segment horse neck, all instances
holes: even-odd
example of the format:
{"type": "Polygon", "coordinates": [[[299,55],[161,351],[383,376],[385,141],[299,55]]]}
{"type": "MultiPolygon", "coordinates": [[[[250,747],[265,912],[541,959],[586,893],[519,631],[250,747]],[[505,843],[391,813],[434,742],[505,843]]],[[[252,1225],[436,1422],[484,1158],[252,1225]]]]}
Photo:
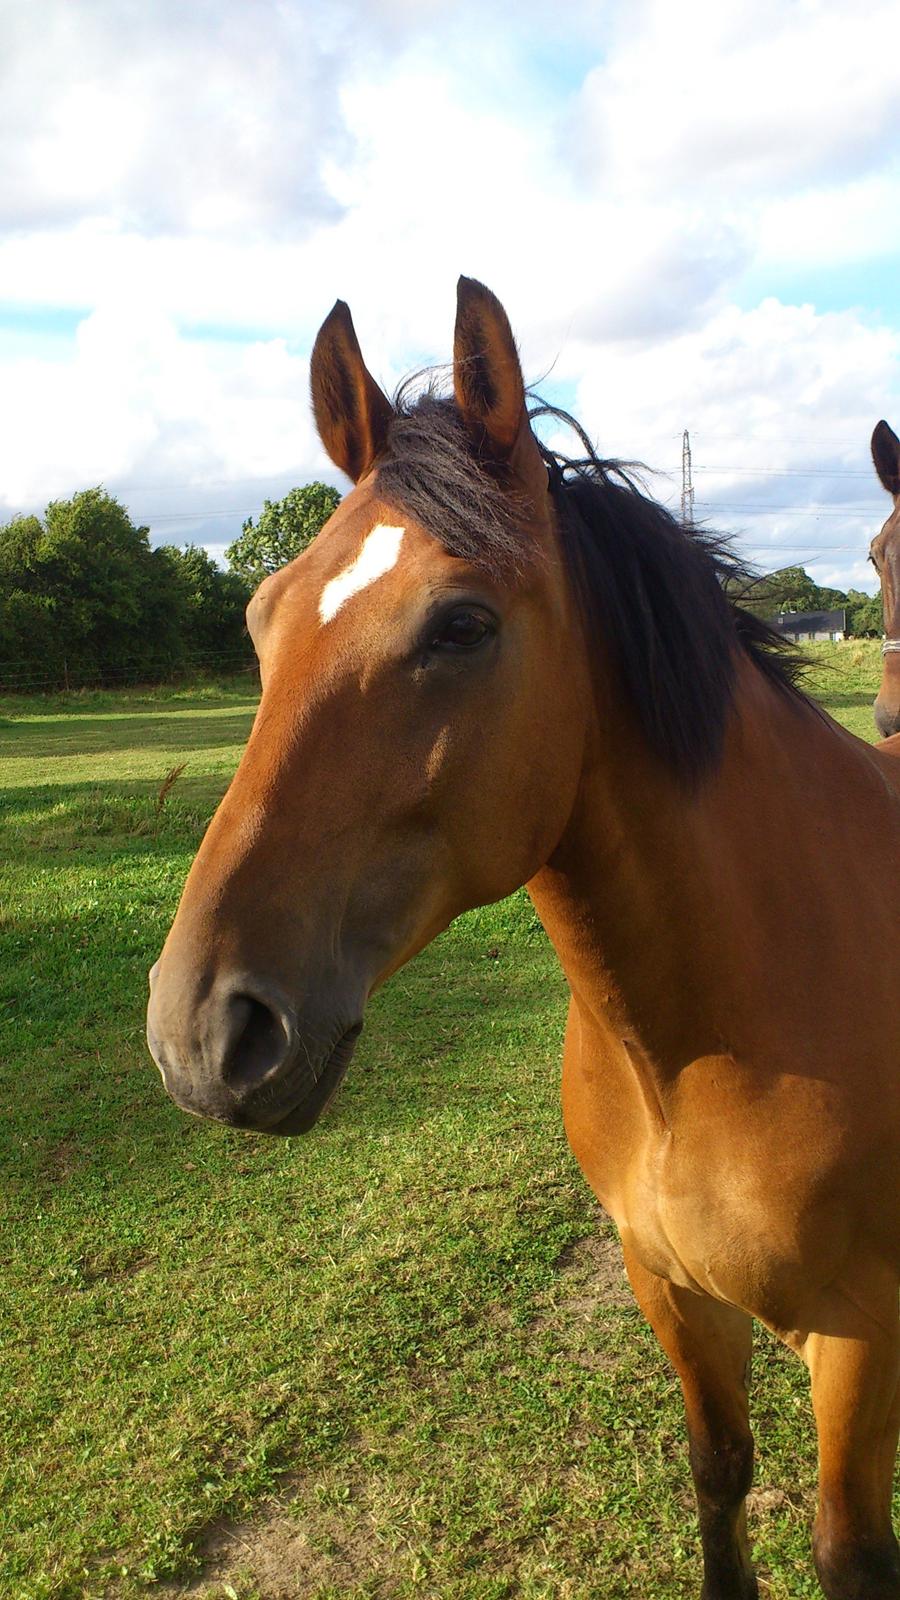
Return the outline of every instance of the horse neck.
{"type": "Polygon", "coordinates": [[[834,910],[804,929],[805,959],[822,964],[831,959],[837,913],[833,863],[848,832],[864,830],[866,806],[884,784],[858,740],[775,689],[749,661],[740,659],[733,713],[719,766],[690,792],[652,755],[624,712],[604,721],[603,740],[595,733],[575,809],[554,856],[528,886],[581,1010],[603,1016],[625,1037],[636,1038],[656,1060],[676,1062],[723,1047],[728,1028],[752,1027],[761,988],[771,984],[781,949],[788,960],[798,891],[834,910]]]}

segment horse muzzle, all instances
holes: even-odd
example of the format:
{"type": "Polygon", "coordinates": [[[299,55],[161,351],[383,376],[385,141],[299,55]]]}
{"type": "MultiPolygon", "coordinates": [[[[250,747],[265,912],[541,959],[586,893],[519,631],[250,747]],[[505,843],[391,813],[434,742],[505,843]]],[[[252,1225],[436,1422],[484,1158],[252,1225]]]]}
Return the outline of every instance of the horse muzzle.
{"type": "Polygon", "coordinates": [[[285,1135],[309,1131],[327,1107],[345,1075],[363,1024],[361,1019],[348,1022],[327,1022],[323,1017],[298,1017],[281,995],[248,983],[217,984],[201,998],[173,997],[161,981],[159,962],[150,973],[151,995],[147,1019],[147,1043],[171,1098],[186,1112],[247,1130],[285,1135]]]}
{"type": "Polygon", "coordinates": [[[877,729],[882,738],[887,738],[900,732],[900,706],[888,704],[876,699],[874,706],[874,718],[877,729]]]}

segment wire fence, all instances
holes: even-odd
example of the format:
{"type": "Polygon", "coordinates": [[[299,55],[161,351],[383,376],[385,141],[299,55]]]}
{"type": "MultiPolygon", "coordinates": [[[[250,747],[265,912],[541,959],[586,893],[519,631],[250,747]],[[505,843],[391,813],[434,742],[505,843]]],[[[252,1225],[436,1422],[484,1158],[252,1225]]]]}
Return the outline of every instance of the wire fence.
{"type": "Polygon", "coordinates": [[[244,676],[258,684],[258,664],[245,652],[193,652],[168,665],[148,666],[145,658],[125,659],[110,667],[98,665],[92,668],[70,667],[66,661],[44,673],[29,668],[20,670],[0,664],[0,694],[19,695],[46,693],[82,693],[87,690],[144,686],[149,688],[201,678],[244,676]]]}

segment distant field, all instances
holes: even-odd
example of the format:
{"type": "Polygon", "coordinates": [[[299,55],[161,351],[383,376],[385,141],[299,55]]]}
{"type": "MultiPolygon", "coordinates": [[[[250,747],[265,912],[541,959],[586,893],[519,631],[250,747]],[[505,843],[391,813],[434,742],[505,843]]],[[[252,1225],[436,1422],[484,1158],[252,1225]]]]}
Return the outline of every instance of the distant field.
{"type": "MultiPolygon", "coordinates": [[[[697,1542],[677,1385],[626,1289],[613,1232],[586,1190],[565,1145],[557,1103],[565,986],[524,893],[463,918],[376,997],[349,1078],[331,1115],[304,1141],[257,1140],[186,1119],[164,1097],[143,1042],[146,971],[158,953],[198,840],[241,750],[256,704],[251,680],[176,692],[0,701],[0,1056],[3,1298],[0,1373],[0,1597],[11,1600],[114,1600],[194,1594],[210,1600],[414,1600],[601,1600],[644,1594],[679,1600],[698,1592],[697,1542]],[[155,800],[167,770],[188,763],[158,816],[155,800]]],[[[815,1594],[807,1533],[815,1473],[811,1419],[803,1371],[764,1335],[755,1358],[753,1407],[759,1452],[752,1515],[765,1594],[773,1600],[815,1594]]],[[[877,643],[816,649],[814,687],[837,718],[868,739],[880,661],[877,643]]]]}
{"type": "Polygon", "coordinates": [[[805,653],[811,658],[811,669],[807,677],[807,687],[835,718],[859,737],[871,742],[878,742],[871,708],[880,683],[882,661],[880,640],[850,640],[837,645],[824,644],[808,646],[805,653]]]}

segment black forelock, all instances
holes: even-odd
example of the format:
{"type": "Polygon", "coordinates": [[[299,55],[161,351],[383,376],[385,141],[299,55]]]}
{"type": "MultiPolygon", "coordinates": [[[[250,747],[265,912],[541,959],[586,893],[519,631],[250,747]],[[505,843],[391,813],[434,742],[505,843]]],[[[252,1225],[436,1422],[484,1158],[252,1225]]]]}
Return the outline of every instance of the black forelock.
{"type": "Polygon", "coordinates": [[[466,427],[455,401],[440,394],[433,375],[423,393],[419,388],[421,380],[417,375],[401,386],[394,399],[395,412],[388,434],[388,453],[378,466],[377,487],[380,496],[411,513],[451,553],[503,580],[518,577],[536,558],[525,527],[525,508],[502,464],[484,457],[466,427]]]}

